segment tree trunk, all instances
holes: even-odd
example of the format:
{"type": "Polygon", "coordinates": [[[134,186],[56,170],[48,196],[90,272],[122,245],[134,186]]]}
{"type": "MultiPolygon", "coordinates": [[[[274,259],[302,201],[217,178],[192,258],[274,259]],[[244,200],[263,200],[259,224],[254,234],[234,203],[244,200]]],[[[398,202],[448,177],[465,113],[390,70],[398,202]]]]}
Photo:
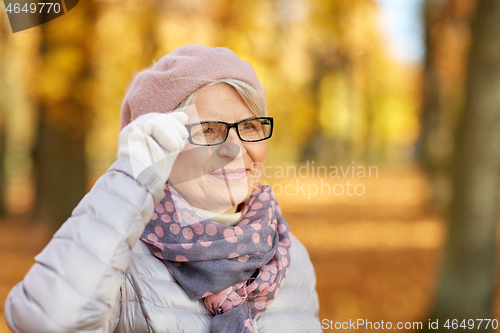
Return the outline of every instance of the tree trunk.
{"type": "Polygon", "coordinates": [[[71,13],[72,17],[57,19],[41,26],[42,38],[40,50],[41,62],[40,86],[42,91],[39,103],[39,116],[38,138],[34,153],[36,172],[36,188],[35,217],[40,220],[45,221],[57,227],[67,219],[86,191],[85,138],[90,122],[91,98],[91,53],[92,31],[96,4],[92,1],[81,1],[71,13]],[[66,26],[77,22],[78,28],[66,26]],[[66,61],[59,61],[62,57],[66,61]]]}
{"type": "MultiPolygon", "coordinates": [[[[430,320],[439,320],[439,331],[450,332],[442,325],[449,319],[458,319],[459,324],[463,319],[493,319],[492,308],[495,283],[495,245],[496,229],[499,219],[500,157],[500,0],[479,0],[476,17],[472,25],[472,37],[467,76],[465,109],[458,128],[454,172],[454,190],[449,218],[449,236],[436,305],[430,320]]],[[[485,323],[478,329],[476,320],[475,330],[484,331],[485,323]]]]}
{"type": "Polygon", "coordinates": [[[57,125],[53,124],[43,115],[45,107],[41,105],[41,116],[38,132],[38,141],[35,150],[36,178],[36,192],[35,215],[37,219],[50,223],[56,227],[66,220],[85,193],[86,187],[86,180],[84,152],[84,135],[79,135],[71,138],[71,130],[57,128],[57,125]]]}
{"type": "Polygon", "coordinates": [[[1,27],[0,28],[1,37],[0,35],[0,49],[0,84],[1,88],[0,97],[0,108],[1,112],[0,127],[0,198],[0,217],[6,217],[6,176],[5,167],[6,145],[6,111],[10,105],[8,87],[9,82],[7,73],[10,60],[10,54],[6,48],[9,39],[10,33],[6,31],[6,23],[0,18],[1,27]]]}
{"type": "Polygon", "coordinates": [[[450,181],[447,155],[441,147],[443,144],[439,138],[441,137],[442,127],[443,109],[440,102],[442,92],[436,64],[436,43],[442,42],[433,35],[432,31],[439,23],[443,24],[444,18],[450,5],[450,3],[433,0],[425,0],[424,6],[425,40],[426,51],[424,63],[423,80],[423,94],[421,116],[421,128],[420,135],[417,146],[417,157],[419,162],[429,177],[431,186],[429,196],[429,200],[430,206],[440,212],[444,212],[448,208],[449,200],[449,196],[447,192],[447,185],[450,181]]]}

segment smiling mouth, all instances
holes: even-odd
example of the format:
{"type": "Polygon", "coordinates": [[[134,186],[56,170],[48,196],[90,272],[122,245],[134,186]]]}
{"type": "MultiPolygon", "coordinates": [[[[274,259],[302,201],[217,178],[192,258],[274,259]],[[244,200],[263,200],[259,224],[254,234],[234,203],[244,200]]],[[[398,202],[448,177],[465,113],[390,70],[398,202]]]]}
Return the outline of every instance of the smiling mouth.
{"type": "Polygon", "coordinates": [[[226,181],[238,181],[246,178],[248,171],[248,170],[244,168],[232,169],[225,169],[223,168],[211,173],[210,174],[210,175],[221,180],[226,181]]]}

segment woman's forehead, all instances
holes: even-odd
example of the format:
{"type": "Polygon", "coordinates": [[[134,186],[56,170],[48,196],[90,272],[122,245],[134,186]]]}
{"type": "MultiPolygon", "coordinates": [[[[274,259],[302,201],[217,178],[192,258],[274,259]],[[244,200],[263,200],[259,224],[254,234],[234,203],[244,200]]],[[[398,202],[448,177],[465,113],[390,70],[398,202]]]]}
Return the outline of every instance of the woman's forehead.
{"type": "Polygon", "coordinates": [[[217,121],[234,122],[255,116],[248,107],[239,94],[235,89],[225,84],[221,84],[199,90],[196,97],[195,104],[190,106],[187,111],[190,122],[205,121],[217,121]]]}

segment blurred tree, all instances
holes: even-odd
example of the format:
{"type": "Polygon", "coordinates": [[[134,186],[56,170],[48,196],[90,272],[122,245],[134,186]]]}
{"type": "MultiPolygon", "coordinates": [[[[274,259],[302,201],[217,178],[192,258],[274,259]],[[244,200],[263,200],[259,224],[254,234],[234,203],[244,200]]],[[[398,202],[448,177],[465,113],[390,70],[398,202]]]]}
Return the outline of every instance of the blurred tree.
{"type": "MultiPolygon", "coordinates": [[[[322,84],[328,75],[337,75],[345,78],[351,83],[352,77],[352,58],[347,44],[346,31],[348,27],[345,19],[355,7],[361,5],[359,0],[356,5],[348,1],[338,0],[336,1],[318,1],[312,9],[313,26],[317,36],[310,42],[310,55],[313,66],[311,79],[308,87],[311,91],[314,112],[310,118],[310,131],[306,142],[299,160],[304,161],[317,159],[326,146],[331,155],[323,158],[332,161],[350,156],[349,143],[337,137],[327,136],[321,128],[320,119],[320,107],[322,98],[320,94],[322,84]],[[345,153],[343,148],[348,149],[345,153]]],[[[372,2],[368,0],[363,3],[372,2]]],[[[347,92],[351,94],[351,89],[347,92]]]]}
{"type": "MultiPolygon", "coordinates": [[[[467,72],[465,109],[460,121],[456,137],[456,151],[454,163],[454,189],[449,220],[449,238],[437,298],[437,303],[431,316],[432,320],[439,319],[440,330],[448,332],[442,325],[449,319],[459,319],[494,318],[492,312],[496,266],[495,254],[496,240],[496,230],[499,220],[500,154],[500,68],[500,2],[496,0],[479,0],[475,19],[472,25],[472,39],[467,72]]],[[[484,322],[481,330],[485,327],[484,322]]]]}
{"type": "Polygon", "coordinates": [[[311,133],[302,152],[302,156],[300,158],[300,162],[318,159],[325,146],[329,146],[330,156],[326,156],[326,159],[332,161],[338,160],[341,156],[341,147],[342,143],[338,139],[330,138],[324,134],[321,129],[319,112],[321,103],[322,96],[320,95],[321,87],[324,78],[335,71],[338,76],[351,78],[349,69],[350,59],[331,46],[331,48],[326,45],[322,48],[315,48],[312,52],[312,56],[314,67],[310,88],[313,93],[313,109],[318,110],[311,119],[311,133]]]}
{"type": "Polygon", "coordinates": [[[28,84],[31,77],[33,60],[32,53],[28,52],[37,44],[36,34],[24,33],[16,34],[12,33],[7,21],[3,21],[0,39],[0,83],[1,87],[0,94],[0,108],[1,112],[0,127],[0,203],[2,215],[13,213],[15,214],[28,212],[32,201],[30,182],[31,173],[30,152],[32,138],[29,134],[29,129],[32,122],[28,84]]]}
{"type": "Polygon", "coordinates": [[[77,7],[63,17],[41,26],[41,33],[39,81],[39,98],[38,103],[39,113],[38,139],[34,150],[36,191],[35,214],[36,218],[58,226],[68,218],[76,205],[85,193],[86,187],[85,136],[88,130],[91,113],[92,87],[91,82],[92,38],[97,4],[93,1],[80,1],[77,7]]]}
{"type": "MultiPolygon", "coordinates": [[[[175,11],[175,1],[164,2],[153,0],[142,1],[139,6],[135,0],[120,2],[120,6],[113,2],[101,2],[98,15],[95,24],[96,29],[92,40],[93,52],[92,64],[94,73],[92,80],[94,91],[92,103],[93,114],[89,131],[86,136],[86,154],[88,170],[87,185],[88,190],[116,159],[118,136],[120,128],[119,123],[120,106],[124,97],[126,89],[137,72],[150,66],[163,55],[159,50],[159,46],[164,47],[168,39],[161,39],[161,24],[167,24],[170,20],[162,17],[165,12],[170,13],[175,11]]],[[[169,33],[176,33],[168,29],[169,33]]]]}
{"type": "Polygon", "coordinates": [[[425,39],[426,51],[423,75],[423,93],[420,119],[421,131],[417,146],[417,156],[421,165],[429,175],[431,184],[429,196],[429,202],[431,206],[441,212],[445,212],[450,202],[452,181],[451,174],[453,150],[455,145],[454,138],[458,116],[463,108],[464,85],[466,62],[470,40],[470,18],[474,11],[476,0],[425,0],[424,7],[425,39]]]}
{"type": "Polygon", "coordinates": [[[373,0],[348,1],[342,0],[334,1],[318,1],[310,3],[308,55],[311,63],[310,78],[302,93],[310,94],[310,107],[312,111],[302,115],[301,119],[310,124],[301,134],[305,138],[299,160],[318,160],[324,163],[349,162],[354,159],[389,160],[400,153],[413,140],[418,131],[415,121],[417,99],[414,91],[416,72],[414,68],[397,63],[389,57],[378,27],[379,23],[379,10],[373,0]]]}
{"type": "Polygon", "coordinates": [[[0,96],[0,108],[1,112],[0,125],[0,217],[5,217],[6,213],[6,177],[5,166],[6,144],[6,140],[5,111],[8,107],[8,98],[7,85],[8,85],[6,72],[10,62],[8,49],[6,47],[8,40],[7,26],[2,17],[0,19],[0,85],[1,89],[0,96]]]}
{"type": "Polygon", "coordinates": [[[424,62],[423,81],[423,92],[421,116],[421,130],[418,144],[417,157],[419,161],[431,179],[431,186],[430,201],[435,207],[440,205],[436,202],[440,196],[437,193],[440,182],[437,180],[443,171],[441,165],[447,158],[440,158],[436,137],[438,136],[440,127],[439,115],[440,109],[440,85],[437,64],[435,60],[436,54],[435,45],[439,41],[435,33],[432,34],[433,29],[444,21],[448,1],[436,0],[425,0],[424,5],[423,15],[425,34],[425,44],[426,50],[424,62]]]}

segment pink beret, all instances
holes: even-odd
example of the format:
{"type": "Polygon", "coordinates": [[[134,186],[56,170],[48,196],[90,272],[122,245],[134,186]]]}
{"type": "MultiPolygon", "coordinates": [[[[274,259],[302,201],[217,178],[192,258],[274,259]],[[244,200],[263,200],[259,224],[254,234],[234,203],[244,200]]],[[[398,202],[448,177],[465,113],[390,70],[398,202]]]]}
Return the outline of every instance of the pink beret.
{"type": "Polygon", "coordinates": [[[134,78],[124,98],[121,109],[121,128],[122,128],[141,115],[153,112],[170,112],[191,93],[213,80],[230,78],[244,81],[256,89],[258,93],[265,98],[265,92],[252,67],[246,62],[242,60],[230,49],[222,47],[211,48],[206,46],[196,45],[188,45],[175,50],[162,57],[154,66],[138,73],[134,78]]]}

